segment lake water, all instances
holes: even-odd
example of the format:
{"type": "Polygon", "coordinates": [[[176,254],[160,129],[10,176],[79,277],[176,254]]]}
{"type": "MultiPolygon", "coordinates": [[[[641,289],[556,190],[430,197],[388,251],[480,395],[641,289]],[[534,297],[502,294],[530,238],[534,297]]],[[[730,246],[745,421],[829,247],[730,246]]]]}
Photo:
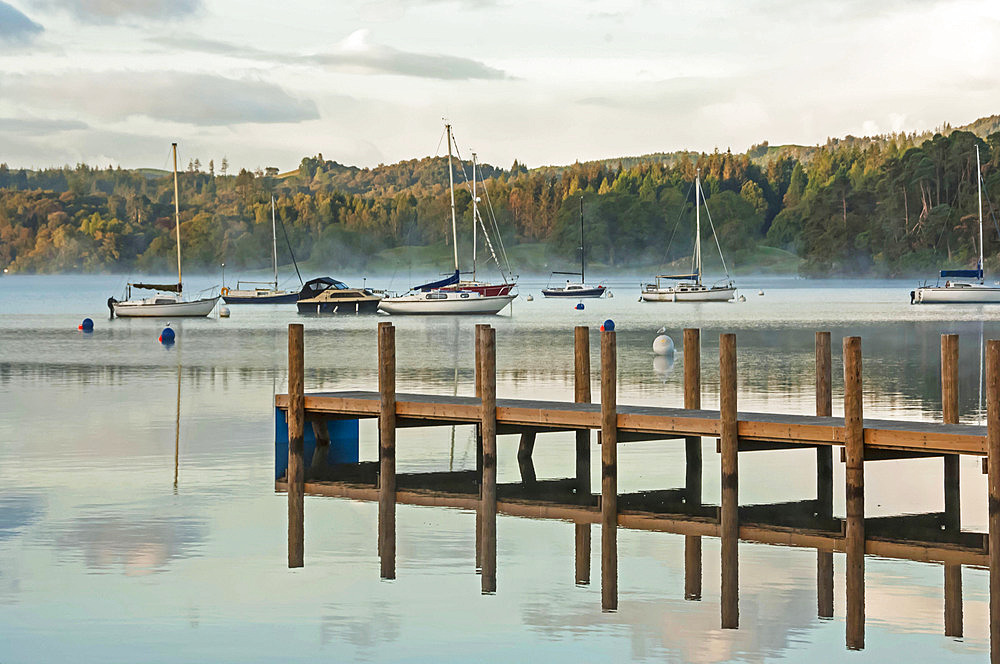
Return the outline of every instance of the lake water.
{"type": "MultiPolygon", "coordinates": [[[[306,389],[376,389],[376,316],[299,317],[292,307],[231,306],[232,318],[174,321],[178,343],[168,348],[156,342],[163,320],[108,320],[105,299],[122,291],[123,278],[91,276],[0,276],[0,662],[157,662],[550,660],[555,661],[982,661],[988,657],[988,573],[981,569],[963,569],[964,638],[944,637],[941,565],[868,557],[866,565],[866,638],[864,651],[845,650],[844,555],[835,554],[835,618],[816,618],[816,551],[740,543],[740,630],[719,629],[719,540],[705,537],[702,600],[684,601],[684,536],[669,533],[619,530],[619,611],[601,612],[600,583],[574,584],[574,525],[558,521],[498,517],[498,592],[483,596],[474,563],[475,515],[464,510],[397,506],[397,580],[381,582],[376,552],[377,504],[307,496],[305,568],[286,569],[286,498],[274,490],[273,395],[286,390],[287,323],[306,324],[306,389]],[[92,335],[76,330],[86,315],[96,322],[92,335]]],[[[395,318],[399,391],[473,394],[473,325],[487,321],[496,327],[498,396],[572,400],[574,325],[591,325],[595,367],[598,325],[609,317],[618,324],[619,404],[682,405],[683,358],[655,361],[650,344],[661,325],[679,346],[683,327],[702,328],[703,406],[718,407],[718,333],[737,333],[740,410],[812,413],[814,331],[833,332],[834,414],[842,413],[841,337],[862,336],[866,417],[940,420],[940,334],[959,333],[960,338],[960,405],[962,422],[984,422],[980,351],[982,339],[1000,338],[1000,307],[909,305],[910,282],[828,282],[744,277],[746,303],[641,304],[637,279],[607,281],[615,298],[575,303],[540,298],[541,281],[522,280],[520,299],[501,316],[485,318],[395,318]]],[[[943,502],[940,458],[866,464],[867,517],[941,511],[943,502]]],[[[773,503],[815,497],[814,454],[807,451],[746,453],[740,456],[740,504],[773,503]]],[[[398,472],[474,469],[476,453],[471,427],[401,430],[398,442],[398,472]]],[[[678,487],[684,484],[683,444],[630,443],[619,450],[619,492],[678,487]]],[[[986,531],[986,484],[977,458],[962,461],[962,527],[986,531]]],[[[534,448],[539,478],[573,475],[572,433],[542,435],[534,448]]],[[[713,441],[705,440],[704,500],[719,504],[719,469],[713,441]]],[[[516,436],[499,438],[499,482],[517,482],[516,436]]],[[[361,459],[377,458],[375,422],[361,422],[361,459]]],[[[835,454],[835,514],[843,515],[843,465],[835,454]]],[[[594,536],[594,579],[599,576],[599,537],[594,536]]],[[[193,278],[194,290],[212,282],[193,278]]]]}

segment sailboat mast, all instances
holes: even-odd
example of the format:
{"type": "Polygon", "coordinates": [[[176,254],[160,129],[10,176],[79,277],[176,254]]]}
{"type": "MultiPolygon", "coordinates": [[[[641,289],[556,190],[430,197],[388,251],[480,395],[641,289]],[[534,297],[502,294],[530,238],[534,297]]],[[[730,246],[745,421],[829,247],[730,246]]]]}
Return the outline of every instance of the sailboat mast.
{"type": "Polygon", "coordinates": [[[583,196],[581,193],[580,200],[580,216],[581,250],[581,284],[586,284],[585,275],[586,256],[585,251],[584,228],[583,205],[583,196]]]}
{"type": "Polygon", "coordinates": [[[700,206],[701,198],[700,173],[700,167],[696,173],[696,226],[695,247],[696,281],[699,285],[701,283],[702,261],[700,235],[700,206]]]}
{"type": "Polygon", "coordinates": [[[983,226],[982,203],[982,183],[981,168],[979,146],[976,144],[976,149],[977,167],[976,171],[977,177],[978,199],[979,231],[979,280],[982,285],[984,282],[984,239],[983,226]]]}
{"type": "Polygon", "coordinates": [[[457,246],[457,227],[454,188],[454,181],[452,163],[452,142],[451,125],[446,123],[446,127],[448,146],[448,163],[451,206],[451,212],[453,235],[454,264],[456,271],[460,271],[457,246]]]}
{"type": "Polygon", "coordinates": [[[277,290],[278,284],[276,250],[276,241],[275,200],[272,194],[271,199],[272,225],[272,251],[274,278],[274,289],[277,290]]]}
{"type": "Polygon", "coordinates": [[[473,183],[472,181],[473,189],[472,195],[473,203],[473,234],[472,257],[472,281],[476,282],[476,261],[477,239],[477,225],[478,217],[476,172],[477,164],[477,156],[475,152],[472,152],[473,167],[472,169],[473,183]]]}
{"type": "Polygon", "coordinates": [[[173,163],[174,192],[175,212],[175,221],[177,241],[177,258],[178,280],[178,295],[182,290],[181,256],[180,218],[179,215],[179,191],[177,165],[177,143],[172,143],[173,163]]]}

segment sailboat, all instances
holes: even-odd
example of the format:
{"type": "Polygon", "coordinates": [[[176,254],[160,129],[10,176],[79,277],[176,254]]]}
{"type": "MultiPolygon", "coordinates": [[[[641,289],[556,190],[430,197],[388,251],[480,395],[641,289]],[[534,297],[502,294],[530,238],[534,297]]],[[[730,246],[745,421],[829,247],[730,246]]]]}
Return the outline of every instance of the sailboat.
{"type": "Polygon", "coordinates": [[[932,303],[1000,303],[1000,288],[985,285],[983,265],[984,259],[984,240],[982,206],[982,178],[979,149],[977,144],[976,153],[978,196],[979,240],[979,255],[976,270],[940,270],[940,278],[948,279],[943,286],[937,285],[932,286],[922,285],[910,293],[911,304],[932,303]],[[952,279],[970,279],[974,282],[956,281],[952,279]]]}
{"type": "MultiPolygon", "coordinates": [[[[472,152],[472,179],[473,231],[471,280],[461,280],[455,284],[446,286],[441,290],[461,290],[480,293],[485,296],[507,295],[516,286],[516,280],[512,275],[508,281],[510,271],[508,262],[506,273],[497,256],[479,211],[478,204],[480,200],[477,194],[477,154],[472,152]],[[477,280],[477,261],[478,231],[481,226],[485,243],[494,262],[501,272],[502,283],[496,284],[477,280]]],[[[501,242],[500,247],[501,253],[506,260],[506,256],[501,242]]]]}
{"type": "Polygon", "coordinates": [[[692,258],[693,270],[690,274],[672,275],[656,275],[654,283],[643,285],[641,295],[643,301],[673,302],[728,301],[733,298],[736,287],[729,275],[713,224],[712,229],[726,276],[726,282],[707,286],[702,283],[702,261],[700,219],[700,205],[704,201],[707,209],[707,202],[702,193],[700,181],[700,169],[696,171],[695,192],[696,226],[694,252],[692,258]],[[661,280],[670,280],[676,283],[662,285],[661,280]]]}
{"type": "Polygon", "coordinates": [[[127,285],[126,301],[118,301],[113,298],[109,299],[114,315],[121,317],[203,317],[209,315],[219,299],[219,295],[188,301],[183,299],[181,268],[181,247],[179,207],[179,192],[177,166],[177,144],[172,142],[175,214],[175,222],[177,238],[177,258],[178,280],[176,284],[131,283],[127,285]],[[154,295],[147,298],[131,300],[132,288],[159,291],[154,295]]]}
{"type": "Polygon", "coordinates": [[[542,288],[542,294],[547,297],[599,298],[604,294],[606,289],[604,285],[592,286],[587,286],[585,282],[585,272],[586,258],[584,232],[583,199],[581,194],[580,203],[581,271],[577,272],[553,272],[552,275],[579,275],[580,283],[573,283],[567,280],[565,287],[542,288]]]}
{"type": "Polygon", "coordinates": [[[485,294],[485,290],[464,289],[459,286],[461,274],[457,246],[457,228],[452,161],[452,143],[451,124],[445,124],[448,143],[448,161],[454,260],[454,273],[443,279],[414,287],[404,295],[383,298],[378,307],[379,311],[390,314],[468,314],[491,315],[497,314],[517,296],[508,289],[502,294],[485,294]]]}
{"type": "MultiPolygon", "coordinates": [[[[276,227],[275,200],[272,194],[271,199],[272,225],[272,248],[273,280],[269,282],[237,281],[237,289],[222,288],[222,297],[227,304],[283,304],[296,302],[299,296],[299,291],[278,290],[278,279],[276,249],[276,227]],[[241,284],[262,284],[270,287],[264,288],[240,289],[241,284]]],[[[299,275],[300,285],[302,280],[299,275]]],[[[296,263],[296,274],[298,270],[296,263]]]]}

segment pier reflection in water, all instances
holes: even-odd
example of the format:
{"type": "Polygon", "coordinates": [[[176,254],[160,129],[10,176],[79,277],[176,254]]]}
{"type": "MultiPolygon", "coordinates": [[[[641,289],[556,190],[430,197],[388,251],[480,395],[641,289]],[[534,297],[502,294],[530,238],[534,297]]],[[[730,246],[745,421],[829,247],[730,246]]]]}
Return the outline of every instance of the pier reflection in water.
{"type": "MultiPolygon", "coordinates": [[[[395,579],[396,503],[448,507],[475,511],[475,559],[484,595],[497,592],[497,515],[571,521],[575,530],[574,579],[579,586],[590,583],[590,525],[601,523],[601,611],[618,610],[618,532],[620,527],[684,535],[684,599],[702,599],[703,536],[720,538],[720,628],[739,629],[739,541],[816,548],[816,616],[827,619],[834,617],[834,552],[845,551],[845,645],[852,650],[865,649],[865,554],[943,564],[944,635],[958,638],[963,633],[962,565],[991,565],[985,534],[961,531],[959,476],[953,454],[945,454],[943,512],[864,518],[864,461],[943,455],[930,443],[925,451],[885,448],[886,441],[866,449],[862,402],[861,339],[855,336],[843,339],[844,406],[842,459],[846,461],[846,517],[834,517],[832,445],[816,444],[816,497],[805,500],[740,506],[738,502],[738,452],[802,448],[803,442],[742,440],[738,435],[736,337],[725,333],[720,338],[718,444],[721,466],[721,506],[706,505],[702,499],[702,438],[685,436],[685,485],[679,488],[618,494],[617,483],[617,443],[664,437],[620,430],[616,400],[617,357],[614,331],[601,333],[601,401],[600,405],[601,495],[590,493],[590,428],[576,431],[576,477],[539,480],[531,456],[538,431],[520,425],[517,459],[521,482],[497,485],[497,425],[495,330],[485,325],[476,326],[476,400],[480,418],[476,426],[480,460],[476,471],[398,474],[395,468],[397,413],[395,387],[395,331],[391,323],[379,323],[379,461],[314,469],[295,490],[311,494],[379,501],[378,547],[382,579],[395,579]]],[[[830,332],[819,332],[815,338],[816,416],[826,418],[832,415],[830,332]]],[[[957,336],[944,334],[941,345],[942,398],[945,424],[957,422],[957,336]]],[[[700,332],[690,328],[684,332],[685,361],[684,408],[701,410],[700,332]]],[[[589,337],[587,328],[575,329],[575,402],[590,402],[589,337]]],[[[991,342],[987,374],[991,433],[1000,436],[1000,414],[993,404],[1000,400],[1000,342],[991,342]]],[[[991,578],[991,630],[997,628],[997,601],[991,578]]],[[[289,541],[290,551],[302,552],[301,530],[289,541]]],[[[301,362],[301,349],[291,346],[290,365],[301,362]]],[[[290,387],[288,409],[301,393],[290,387]]],[[[291,368],[289,376],[301,376],[301,368],[291,368]]],[[[289,506],[301,499],[290,491],[289,506]]],[[[278,489],[289,489],[289,483],[278,480],[278,489]]],[[[289,415],[290,437],[296,424],[289,415]]]]}

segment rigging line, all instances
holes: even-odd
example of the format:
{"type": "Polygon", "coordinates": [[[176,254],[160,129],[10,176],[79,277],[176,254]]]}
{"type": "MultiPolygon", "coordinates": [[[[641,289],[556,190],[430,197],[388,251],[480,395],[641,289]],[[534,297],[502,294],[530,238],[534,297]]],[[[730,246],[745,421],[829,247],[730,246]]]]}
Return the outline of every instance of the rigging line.
{"type": "Polygon", "coordinates": [[[727,279],[731,278],[722,253],[721,248],[711,215],[707,205],[707,199],[706,201],[706,212],[712,229],[713,237],[717,246],[727,279]]]}
{"type": "Polygon", "coordinates": [[[689,186],[684,198],[684,202],[681,206],[671,235],[663,255],[657,268],[657,272],[660,272],[668,255],[669,251],[671,245],[682,217],[684,213],[687,209],[686,205],[691,192],[691,189],[694,185],[693,181],[689,186]]]}
{"type": "MultiPolygon", "coordinates": [[[[494,262],[506,280],[504,273],[504,268],[498,259],[487,229],[480,214],[479,223],[479,227],[483,230],[484,241],[491,255],[494,262]]],[[[501,247],[501,252],[507,265],[507,274],[511,272],[509,264],[499,231],[499,228],[492,210],[487,191],[487,200],[493,228],[501,247]]],[[[464,180],[464,184],[471,196],[471,188],[470,179],[465,169],[464,161],[462,157],[453,130],[452,137],[454,146],[459,162],[464,180]]],[[[475,177],[475,171],[471,177],[475,177]]],[[[484,181],[484,190],[486,190],[484,181]]]]}
{"type": "Polygon", "coordinates": [[[501,235],[498,222],[494,211],[488,189],[484,180],[483,182],[483,189],[486,195],[487,207],[492,224],[495,230],[498,243],[500,247],[500,251],[506,265],[506,270],[508,275],[512,276],[512,271],[507,253],[501,235]]]}
{"type": "Polygon", "coordinates": [[[283,232],[283,236],[286,242],[295,270],[300,282],[300,285],[304,285],[292,248],[289,238],[282,219],[279,216],[278,220],[283,232]]]}

